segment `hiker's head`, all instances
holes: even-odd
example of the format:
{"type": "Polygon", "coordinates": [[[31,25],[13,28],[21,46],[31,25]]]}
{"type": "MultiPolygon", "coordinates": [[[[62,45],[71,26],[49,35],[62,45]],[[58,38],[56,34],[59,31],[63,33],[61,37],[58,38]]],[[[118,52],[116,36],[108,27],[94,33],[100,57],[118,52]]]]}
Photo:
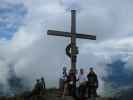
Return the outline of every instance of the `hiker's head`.
{"type": "Polygon", "coordinates": [[[38,83],[41,81],[38,79],[35,81],[38,83]]]}
{"type": "Polygon", "coordinates": [[[81,68],[80,71],[81,75],[82,74],[84,73],[84,69],[81,68]]]}
{"type": "Polygon", "coordinates": [[[92,66],[90,69],[90,72],[94,72],[94,70],[92,66]]]}
{"type": "Polygon", "coordinates": [[[66,66],[65,68],[64,66],[62,70],[64,71],[62,72],[64,72],[68,71],[67,70],[66,66]]]}
{"type": "Polygon", "coordinates": [[[41,81],[44,81],[44,77],[41,77],[41,81]]]}

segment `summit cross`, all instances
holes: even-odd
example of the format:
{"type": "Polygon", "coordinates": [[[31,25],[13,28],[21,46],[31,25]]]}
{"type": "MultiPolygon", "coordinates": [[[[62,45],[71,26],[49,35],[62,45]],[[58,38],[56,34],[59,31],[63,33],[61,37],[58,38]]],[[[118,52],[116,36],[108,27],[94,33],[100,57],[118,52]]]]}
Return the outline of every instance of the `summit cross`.
{"type": "Polygon", "coordinates": [[[78,53],[78,48],[76,42],[76,40],[77,38],[84,39],[96,40],[96,36],[92,35],[88,35],[76,33],[76,10],[71,10],[71,32],[67,32],[52,30],[48,30],[47,34],[50,35],[58,36],[69,37],[71,38],[71,42],[70,43],[66,48],[66,54],[70,57],[71,63],[71,71],[72,69],[75,73],[76,71],[76,65],[77,59],[76,61],[78,53]]]}

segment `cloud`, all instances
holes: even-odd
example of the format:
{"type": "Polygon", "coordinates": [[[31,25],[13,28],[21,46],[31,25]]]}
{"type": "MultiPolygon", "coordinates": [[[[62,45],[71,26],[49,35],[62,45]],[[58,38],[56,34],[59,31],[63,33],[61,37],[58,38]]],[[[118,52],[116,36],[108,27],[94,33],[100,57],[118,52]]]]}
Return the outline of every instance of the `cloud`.
{"type": "MultiPolygon", "coordinates": [[[[29,83],[31,88],[33,87],[35,79],[44,76],[46,79],[46,83],[47,87],[53,87],[58,85],[57,82],[59,74],[61,70],[64,65],[68,66],[70,68],[69,60],[65,54],[65,48],[69,41],[69,39],[59,37],[47,36],[46,32],[49,29],[53,29],[65,31],[70,31],[70,12],[66,11],[62,5],[60,5],[60,0],[33,0],[23,1],[17,0],[16,3],[10,0],[6,0],[6,4],[8,3],[14,5],[24,5],[20,7],[18,7],[23,13],[23,6],[26,11],[25,17],[21,17],[23,25],[19,26],[18,24],[15,25],[20,27],[18,27],[10,41],[5,40],[1,38],[0,45],[1,50],[0,55],[1,66],[5,66],[4,68],[9,69],[9,64],[12,63],[14,64],[14,69],[17,76],[21,77],[25,77],[28,79],[27,83],[29,83]]],[[[127,36],[130,32],[131,34],[133,30],[132,13],[132,1],[130,0],[125,1],[115,0],[110,1],[102,0],[96,1],[98,0],[93,0],[87,1],[82,2],[83,5],[81,10],[77,12],[77,32],[87,34],[92,34],[97,36],[97,41],[82,40],[78,40],[78,46],[80,50],[80,53],[78,57],[78,69],[82,67],[87,69],[92,66],[94,66],[98,75],[100,79],[100,91],[102,91],[104,87],[104,83],[103,76],[107,76],[108,72],[106,64],[111,63],[116,59],[123,58],[127,58],[127,56],[132,56],[130,52],[133,48],[131,44],[132,44],[132,37],[127,36]]],[[[16,18],[18,18],[17,21],[21,15],[19,12],[15,12],[15,17],[12,23],[16,22],[16,18]]],[[[1,67],[4,72],[4,79],[6,82],[6,76],[9,70],[6,70],[1,67]]],[[[126,68],[132,68],[131,60],[128,60],[127,64],[131,64],[126,68]]],[[[6,5],[5,8],[9,8],[6,5]]],[[[15,9],[15,6],[11,9],[15,9]]]]}
{"type": "Polygon", "coordinates": [[[11,39],[14,32],[19,31],[16,29],[19,29],[17,28],[23,24],[22,22],[24,21],[22,21],[24,18],[25,13],[26,15],[26,11],[24,5],[22,3],[14,4],[8,3],[5,1],[1,1],[0,6],[0,38],[11,39]]]}

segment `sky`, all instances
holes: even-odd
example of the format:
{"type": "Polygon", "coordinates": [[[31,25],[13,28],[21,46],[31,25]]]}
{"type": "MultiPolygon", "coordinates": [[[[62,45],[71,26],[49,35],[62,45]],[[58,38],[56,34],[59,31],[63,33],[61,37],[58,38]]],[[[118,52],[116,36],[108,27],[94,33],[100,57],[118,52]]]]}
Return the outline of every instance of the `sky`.
{"type": "Polygon", "coordinates": [[[133,71],[132,62],[133,54],[132,56],[133,45],[132,47],[133,39],[133,15],[132,11],[133,7],[133,0],[53,0],[0,0],[0,83],[7,85],[7,79],[9,76],[9,70],[13,69],[17,76],[26,78],[28,83],[30,87],[33,87],[36,78],[41,78],[39,77],[44,76],[46,81],[47,87],[54,87],[58,85],[57,81],[60,75],[62,67],[66,65],[70,69],[70,61],[65,54],[65,46],[71,41],[67,38],[50,36],[47,36],[47,30],[51,29],[63,31],[70,31],[70,9],[77,9],[77,32],[92,35],[97,35],[97,41],[87,40],[82,40],[78,39],[77,44],[79,48],[79,52],[77,65],[78,69],[81,68],[87,69],[86,72],[87,74],[89,67],[94,67],[99,77],[100,82],[100,86],[99,91],[102,92],[105,84],[103,77],[107,77],[109,72],[107,64],[109,64],[119,59],[126,62],[124,68],[128,73],[128,70],[133,71]],[[9,67],[11,63],[14,66],[9,67]]]}

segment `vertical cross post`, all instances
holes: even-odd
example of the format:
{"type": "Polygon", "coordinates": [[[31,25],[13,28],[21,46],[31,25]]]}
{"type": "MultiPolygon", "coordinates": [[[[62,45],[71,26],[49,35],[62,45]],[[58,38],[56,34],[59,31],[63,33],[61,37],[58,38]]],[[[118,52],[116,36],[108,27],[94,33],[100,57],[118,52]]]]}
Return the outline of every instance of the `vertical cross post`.
{"type": "Polygon", "coordinates": [[[75,73],[76,69],[76,61],[77,57],[76,50],[77,46],[76,48],[76,10],[71,10],[71,34],[72,32],[71,41],[71,68],[75,73]]]}

